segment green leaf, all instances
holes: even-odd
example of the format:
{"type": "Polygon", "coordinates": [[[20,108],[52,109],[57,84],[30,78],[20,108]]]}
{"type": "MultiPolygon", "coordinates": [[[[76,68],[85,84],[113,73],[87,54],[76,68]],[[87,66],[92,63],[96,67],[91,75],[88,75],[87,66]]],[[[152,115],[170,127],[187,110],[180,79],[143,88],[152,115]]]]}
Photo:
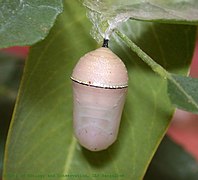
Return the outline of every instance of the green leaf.
{"type": "Polygon", "coordinates": [[[21,75],[22,77],[23,62],[20,58],[1,53],[0,54],[0,179],[2,176],[3,160],[5,144],[9,125],[14,105],[18,87],[19,85],[21,75]]]}
{"type": "Polygon", "coordinates": [[[88,10],[88,16],[93,24],[92,31],[92,35],[97,42],[101,42],[101,38],[105,38],[109,39],[109,36],[111,36],[113,30],[118,27],[124,22],[130,18],[131,19],[164,23],[182,24],[197,25],[198,23],[198,1],[196,0],[136,0],[107,0],[103,1],[91,0],[82,0],[87,8],[88,10]]]}
{"type": "Polygon", "coordinates": [[[119,14],[121,14],[129,18],[133,19],[151,21],[167,22],[171,23],[194,24],[198,24],[198,1],[194,0],[146,0],[148,1],[142,0],[122,0],[124,1],[116,0],[108,0],[101,2],[94,0],[84,0],[84,4],[92,11],[99,13],[101,16],[108,17],[115,16],[119,14]]]}
{"type": "MultiPolygon", "coordinates": [[[[127,180],[131,179],[138,180],[142,179],[149,163],[166,130],[172,116],[174,109],[169,101],[166,91],[166,80],[158,76],[152,71],[128,48],[115,36],[110,42],[110,48],[118,55],[122,58],[126,65],[129,73],[129,86],[127,100],[122,119],[118,140],[109,149],[99,152],[91,152],[81,147],[73,136],[72,123],[72,96],[70,75],[74,66],[80,57],[87,52],[96,48],[96,44],[90,36],[90,25],[86,15],[85,10],[77,0],[69,2],[65,0],[65,10],[59,18],[55,26],[51,31],[47,39],[32,47],[25,69],[21,86],[11,125],[7,142],[5,159],[4,164],[4,179],[8,180],[17,176],[22,179],[38,179],[39,174],[44,179],[49,179],[53,177],[54,180],[65,179],[80,179],[79,176],[84,176],[85,179],[112,179],[112,177],[127,180]]],[[[120,28],[152,57],[173,72],[186,73],[188,69],[193,51],[196,31],[196,27],[189,26],[158,24],[134,21],[129,21],[120,28]]]]}
{"type": "Polygon", "coordinates": [[[151,67],[151,69],[163,78],[167,79],[168,81],[168,90],[171,99],[174,105],[175,103],[179,108],[196,113],[198,112],[197,95],[196,88],[197,90],[198,84],[198,79],[195,79],[181,76],[172,74],[170,73],[159,64],[156,62],[147,54],[125,35],[119,31],[115,30],[116,34],[125,42],[127,46],[141,58],[141,60],[151,67]]]}
{"type": "Polygon", "coordinates": [[[22,46],[27,45],[31,45],[45,38],[48,33],[50,29],[53,25],[58,14],[62,13],[62,0],[24,0],[26,1],[20,0],[1,0],[0,3],[0,40],[1,38],[0,44],[0,48],[19,45],[22,46]]]}
{"type": "Polygon", "coordinates": [[[189,154],[181,147],[175,143],[169,138],[166,136],[161,143],[152,161],[144,178],[144,180],[152,180],[156,179],[165,180],[188,180],[186,179],[193,180],[197,180],[198,178],[198,165],[195,159],[189,154]]]}
{"type": "Polygon", "coordinates": [[[178,108],[195,113],[198,113],[198,95],[197,91],[198,87],[198,79],[193,78],[189,77],[180,76],[180,75],[171,74],[173,81],[168,80],[168,90],[169,96],[173,104],[175,104],[178,108]]]}

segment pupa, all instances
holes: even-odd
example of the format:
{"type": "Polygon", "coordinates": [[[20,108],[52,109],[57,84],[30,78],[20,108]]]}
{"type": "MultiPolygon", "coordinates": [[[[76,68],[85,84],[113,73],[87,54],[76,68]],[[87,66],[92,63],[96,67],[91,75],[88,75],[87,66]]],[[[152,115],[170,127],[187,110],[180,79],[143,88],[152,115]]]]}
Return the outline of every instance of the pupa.
{"type": "Polygon", "coordinates": [[[75,136],[80,144],[87,149],[93,151],[100,151],[106,149],[116,141],[118,133],[120,124],[121,117],[124,105],[127,92],[128,84],[128,75],[127,70],[124,64],[121,59],[108,48],[108,41],[104,41],[103,47],[97,49],[86,54],[82,57],[80,59],[74,68],[71,77],[72,81],[73,93],[73,122],[74,132],[75,136]]]}

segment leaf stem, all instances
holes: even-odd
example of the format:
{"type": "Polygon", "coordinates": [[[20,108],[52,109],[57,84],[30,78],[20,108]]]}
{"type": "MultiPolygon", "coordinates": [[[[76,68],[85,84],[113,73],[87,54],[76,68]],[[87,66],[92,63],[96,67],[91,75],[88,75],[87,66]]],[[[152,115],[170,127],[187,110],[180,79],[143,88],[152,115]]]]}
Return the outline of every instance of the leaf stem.
{"type": "Polygon", "coordinates": [[[161,76],[166,79],[171,79],[171,76],[169,72],[165,70],[162,66],[157,63],[148,55],[142,50],[133,42],[124,34],[118,30],[116,28],[115,32],[125,43],[128,47],[138,55],[146,64],[152,68],[152,70],[161,76]]]}

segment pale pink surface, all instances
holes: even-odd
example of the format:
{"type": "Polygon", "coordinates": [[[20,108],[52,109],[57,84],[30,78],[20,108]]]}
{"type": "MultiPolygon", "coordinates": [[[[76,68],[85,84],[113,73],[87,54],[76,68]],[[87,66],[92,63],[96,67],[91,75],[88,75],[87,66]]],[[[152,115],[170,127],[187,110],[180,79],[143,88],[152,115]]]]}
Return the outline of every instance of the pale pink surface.
{"type": "Polygon", "coordinates": [[[21,47],[18,46],[9,48],[1,49],[1,51],[8,52],[8,53],[22,57],[24,57],[24,58],[28,55],[29,49],[29,47],[28,46],[24,47],[21,47]]]}
{"type": "Polygon", "coordinates": [[[84,55],[84,56],[80,58],[73,71],[72,77],[76,80],[83,82],[87,84],[103,87],[104,86],[109,87],[114,86],[118,86],[127,85],[128,83],[128,77],[126,68],[124,64],[120,59],[118,56],[117,56],[108,48],[101,47],[84,55]]]}
{"type": "Polygon", "coordinates": [[[107,48],[99,48],[83,56],[78,62],[74,69],[72,74],[72,78],[78,82],[72,82],[73,90],[73,119],[74,133],[81,145],[88,149],[92,151],[98,151],[103,150],[107,148],[115,141],[117,137],[120,124],[121,116],[126,96],[127,88],[111,89],[100,88],[102,87],[106,87],[110,88],[125,85],[127,85],[128,81],[128,77],[126,68],[122,61],[112,52],[107,48]]]}
{"type": "Polygon", "coordinates": [[[73,82],[73,119],[74,133],[80,144],[88,149],[93,151],[97,151],[102,150],[107,148],[117,139],[123,107],[124,106],[125,98],[127,90],[126,88],[120,89],[108,89],[92,87],[73,82]]]}
{"type": "MultiPolygon", "coordinates": [[[[173,140],[181,145],[190,153],[198,160],[198,115],[197,115],[187,112],[181,110],[177,110],[175,114],[174,115],[173,120],[170,127],[169,128],[167,133],[173,140]]],[[[195,51],[193,58],[193,61],[191,67],[190,76],[198,78],[198,42],[197,40],[195,51]]]]}

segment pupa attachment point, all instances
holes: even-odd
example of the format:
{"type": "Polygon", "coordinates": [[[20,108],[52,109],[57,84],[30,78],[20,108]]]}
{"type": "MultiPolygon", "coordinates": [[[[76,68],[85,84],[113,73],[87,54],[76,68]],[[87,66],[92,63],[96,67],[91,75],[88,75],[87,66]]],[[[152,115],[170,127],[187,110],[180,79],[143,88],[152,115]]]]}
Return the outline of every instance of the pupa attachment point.
{"type": "Polygon", "coordinates": [[[103,42],[102,48],[103,47],[108,48],[108,44],[109,40],[108,39],[104,39],[103,42]]]}

